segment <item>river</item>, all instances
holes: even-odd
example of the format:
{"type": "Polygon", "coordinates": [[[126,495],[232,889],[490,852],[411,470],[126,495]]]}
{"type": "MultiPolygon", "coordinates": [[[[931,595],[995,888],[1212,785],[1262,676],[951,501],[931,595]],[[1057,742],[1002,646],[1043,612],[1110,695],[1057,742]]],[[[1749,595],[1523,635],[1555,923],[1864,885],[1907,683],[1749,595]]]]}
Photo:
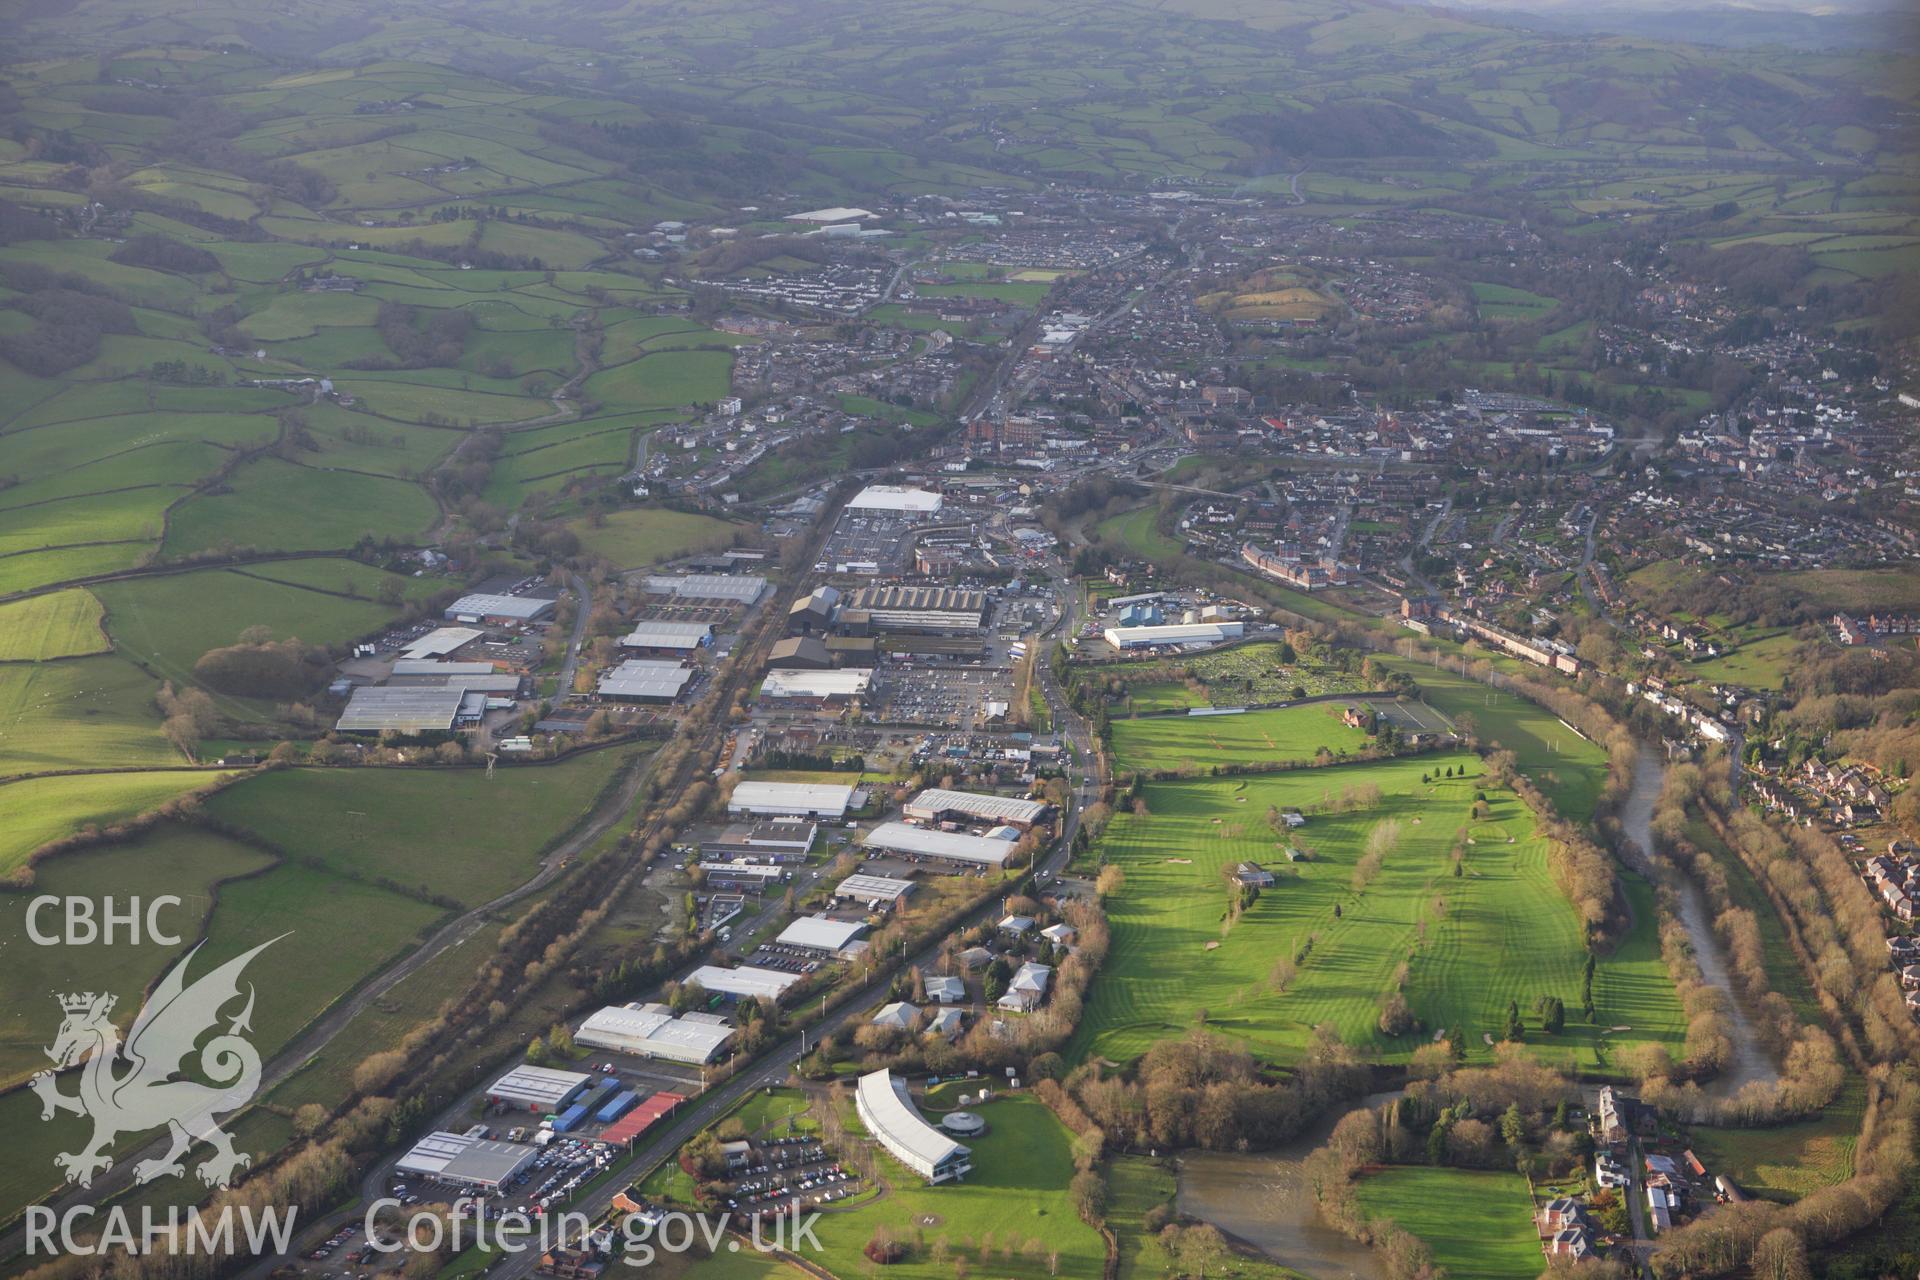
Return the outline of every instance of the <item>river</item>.
{"type": "MultiPolygon", "coordinates": [[[[1281,1148],[1257,1154],[1187,1152],[1179,1158],[1177,1207],[1180,1212],[1210,1222],[1223,1231],[1259,1249],[1278,1262],[1318,1280],[1387,1280],[1379,1255],[1324,1223],[1302,1173],[1302,1160],[1327,1139],[1336,1121],[1349,1108],[1335,1107],[1321,1123],[1281,1148]]],[[[1381,1106],[1401,1095],[1394,1092],[1371,1095],[1353,1106],[1381,1106]]]]}
{"type": "MultiPolygon", "coordinates": [[[[1773,1081],[1779,1077],[1779,1070],[1759,1041],[1752,1022],[1738,999],[1722,946],[1712,927],[1712,914],[1703,892],[1685,875],[1677,877],[1680,885],[1680,918],[1690,940],[1699,968],[1707,984],[1722,992],[1733,1045],[1731,1060],[1719,1076],[1701,1087],[1711,1096],[1729,1097],[1747,1083],[1773,1081]]],[[[1627,839],[1633,847],[1629,858],[1644,872],[1655,853],[1650,825],[1664,780],[1664,769],[1657,751],[1642,743],[1636,759],[1631,788],[1619,815],[1627,839]]]]}

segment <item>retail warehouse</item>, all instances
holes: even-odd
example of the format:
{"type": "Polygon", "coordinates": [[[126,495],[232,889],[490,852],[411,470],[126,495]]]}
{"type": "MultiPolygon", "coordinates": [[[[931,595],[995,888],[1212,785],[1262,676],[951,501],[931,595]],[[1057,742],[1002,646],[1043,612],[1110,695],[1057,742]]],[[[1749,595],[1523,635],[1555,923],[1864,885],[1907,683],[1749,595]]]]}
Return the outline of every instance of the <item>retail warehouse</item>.
{"type": "Polygon", "coordinates": [[[737,783],[727,804],[729,813],[776,817],[842,820],[852,806],[854,790],[848,785],[773,782],[748,780],[737,783]]]}
{"type": "Polygon", "coordinates": [[[938,492],[903,486],[878,484],[867,486],[848,501],[846,509],[854,511],[872,511],[907,514],[930,515],[939,513],[943,504],[942,495],[938,492]]]}
{"type": "Polygon", "coordinates": [[[865,848],[966,868],[1003,867],[1013,851],[1014,841],[991,836],[981,836],[941,831],[899,822],[888,822],[878,826],[868,833],[864,843],[865,848]]]}
{"type": "Polygon", "coordinates": [[[760,698],[788,701],[802,701],[823,704],[839,703],[865,696],[870,689],[873,672],[869,669],[852,668],[827,671],[784,668],[768,670],[760,690],[760,698]]]}

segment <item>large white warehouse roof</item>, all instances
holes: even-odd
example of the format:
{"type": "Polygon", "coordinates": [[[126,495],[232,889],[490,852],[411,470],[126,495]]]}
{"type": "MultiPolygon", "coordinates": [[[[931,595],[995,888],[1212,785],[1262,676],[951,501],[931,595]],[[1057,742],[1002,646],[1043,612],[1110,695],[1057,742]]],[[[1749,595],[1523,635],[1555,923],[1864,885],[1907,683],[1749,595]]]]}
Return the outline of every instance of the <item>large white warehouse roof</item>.
{"type": "Polygon", "coordinates": [[[1217,643],[1243,635],[1245,625],[1239,621],[1213,623],[1179,624],[1127,627],[1110,627],[1105,630],[1105,640],[1117,649],[1158,645],[1217,643]]]}
{"type": "Polygon", "coordinates": [[[754,781],[748,780],[736,785],[728,804],[729,812],[769,815],[843,817],[852,803],[853,787],[843,785],[754,781]]]}
{"type": "Polygon", "coordinates": [[[948,813],[960,813],[981,821],[1008,822],[1028,826],[1038,821],[1047,808],[1045,803],[1026,799],[930,787],[917,794],[903,809],[907,816],[932,820],[948,813]]]}
{"type": "Polygon", "coordinates": [[[654,1003],[636,1006],[608,1006],[587,1017],[574,1037],[576,1043],[684,1063],[703,1064],[711,1061],[733,1035],[733,1028],[721,1019],[698,1013],[677,1017],[665,1006],[654,1003]]]}
{"type": "Polygon", "coordinates": [[[939,512],[943,504],[942,495],[937,492],[902,486],[877,484],[868,486],[855,495],[847,504],[848,509],[908,513],[931,514],[939,512]]]}
{"type": "Polygon", "coordinates": [[[686,981],[710,992],[742,998],[750,996],[772,1001],[799,979],[800,975],[752,966],[742,966],[728,970],[704,965],[691,972],[686,981]]]}
{"type": "Polygon", "coordinates": [[[882,823],[868,834],[865,841],[867,847],[917,856],[932,857],[985,866],[1003,866],[1013,849],[1013,842],[991,837],[945,832],[898,822],[882,823]]]}

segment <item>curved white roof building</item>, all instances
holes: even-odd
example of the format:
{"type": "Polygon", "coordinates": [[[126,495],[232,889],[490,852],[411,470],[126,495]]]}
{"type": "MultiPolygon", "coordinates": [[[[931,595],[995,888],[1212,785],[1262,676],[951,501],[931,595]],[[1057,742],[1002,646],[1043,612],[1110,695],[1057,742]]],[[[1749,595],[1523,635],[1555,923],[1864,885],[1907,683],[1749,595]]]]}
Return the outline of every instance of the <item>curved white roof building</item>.
{"type": "Polygon", "coordinates": [[[956,1142],[923,1119],[910,1100],[905,1082],[894,1079],[888,1069],[861,1076],[856,1091],[856,1110],[871,1134],[895,1157],[933,1184],[960,1178],[970,1171],[970,1149],[956,1142]]]}

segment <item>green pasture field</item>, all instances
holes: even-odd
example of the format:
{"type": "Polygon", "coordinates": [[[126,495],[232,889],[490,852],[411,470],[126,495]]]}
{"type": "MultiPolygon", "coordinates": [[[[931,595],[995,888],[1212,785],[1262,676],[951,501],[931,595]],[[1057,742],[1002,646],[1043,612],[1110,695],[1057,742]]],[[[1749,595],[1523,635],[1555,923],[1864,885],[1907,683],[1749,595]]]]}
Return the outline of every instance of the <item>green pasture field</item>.
{"type": "Polygon", "coordinates": [[[99,655],[46,663],[0,665],[0,777],[34,772],[180,764],[182,758],[160,733],[161,718],[153,702],[159,683],[116,655],[99,655]]]}
{"type": "Polygon", "coordinates": [[[73,498],[40,506],[0,510],[0,558],[26,552],[100,542],[150,543],[160,538],[167,505],[178,495],[162,487],[73,498]]]}
{"type": "MultiPolygon", "coordinates": [[[[865,1275],[863,1248],[878,1225],[890,1226],[903,1240],[923,1236],[929,1246],[885,1271],[912,1280],[946,1280],[955,1273],[951,1262],[935,1263],[928,1255],[933,1240],[945,1237],[951,1256],[965,1257],[977,1273],[1012,1280],[1039,1280],[1050,1275],[1098,1276],[1104,1263],[1105,1245],[1097,1232],[1078,1218],[1066,1191],[1074,1172],[1069,1133],[1044,1105],[1032,1097],[1008,1095],[980,1109],[989,1128],[985,1136],[970,1141],[973,1169],[965,1180],[932,1188],[882,1151],[878,1155],[888,1194],[851,1212],[822,1214],[815,1229],[823,1251],[809,1258],[837,1276],[865,1275]],[[1002,1251],[1010,1240],[1042,1242],[1033,1254],[1018,1250],[1011,1258],[1002,1251]],[[1049,1273],[1047,1252],[1059,1253],[1058,1272],[1049,1273]],[[918,1225],[923,1215],[933,1215],[934,1226],[918,1225]],[[991,1237],[992,1253],[982,1248],[991,1237]]],[[[849,1133],[865,1132],[849,1109],[849,1133]]]]}
{"type": "Polygon", "coordinates": [[[583,395],[617,411],[683,407],[697,402],[710,404],[727,395],[733,359],[731,353],[722,351],[688,351],[654,353],[592,375],[583,386],[583,395]]]}
{"type": "Polygon", "coordinates": [[[1243,1040],[1264,1058],[1287,1062],[1308,1044],[1314,1026],[1331,1023],[1348,1043],[1389,1060],[1402,1060],[1440,1028],[1461,1031],[1470,1062],[1492,1057],[1482,1035],[1500,1035],[1509,999],[1529,1010],[1540,996],[1557,995],[1569,1004],[1569,1023],[1557,1037],[1534,1030],[1527,1041],[1544,1056],[1586,1070],[1605,1071],[1612,1046],[1653,1040],[1678,1049],[1685,1021],[1659,960],[1646,886],[1635,883],[1643,926],[1600,964],[1595,983],[1597,1026],[1578,1020],[1585,944],[1571,908],[1555,887],[1533,816],[1511,792],[1488,792],[1489,818],[1471,818],[1480,762],[1467,752],[1246,777],[1151,783],[1145,791],[1148,814],[1118,813],[1097,850],[1126,874],[1125,886],[1107,903],[1114,941],[1073,1045],[1075,1056],[1131,1060],[1156,1040],[1184,1033],[1204,1007],[1208,1029],[1243,1040]],[[1278,878],[1229,930],[1223,920],[1229,898],[1223,871],[1243,860],[1259,862],[1278,878]],[[1410,964],[1406,997],[1422,1029],[1388,1038],[1377,1027],[1378,1006],[1402,960],[1410,964]],[[1398,822],[1401,832],[1376,879],[1357,896],[1351,875],[1371,831],[1386,818],[1398,822]],[[1274,963],[1319,935],[1284,994],[1271,985],[1274,963]],[[1347,787],[1378,786],[1380,805],[1347,812],[1315,811],[1340,804],[1347,787]],[[1307,824],[1285,836],[1269,828],[1268,806],[1307,811],[1307,824]],[[1464,829],[1464,876],[1452,877],[1450,851],[1464,829]],[[1420,778],[1448,767],[1472,774],[1423,784],[1420,778]],[[1307,861],[1288,862],[1288,843],[1311,852],[1307,861]],[[1634,1028],[1617,1036],[1601,1033],[1615,1024],[1634,1028]]]}
{"type": "Polygon", "coordinates": [[[1858,1077],[1850,1074],[1837,1097],[1817,1118],[1788,1124],[1761,1128],[1714,1128],[1696,1125],[1689,1133],[1690,1145],[1712,1173],[1724,1173],[1746,1192],[1763,1198],[1785,1201],[1796,1200],[1823,1187],[1836,1185],[1854,1175],[1856,1149],[1865,1107],[1865,1085],[1858,1077]]]}
{"type": "Polygon", "coordinates": [[[459,424],[490,424],[526,421],[554,411],[548,401],[515,392],[510,394],[465,389],[456,385],[441,385],[434,370],[406,370],[383,376],[363,374],[335,380],[337,390],[353,395],[371,414],[408,423],[427,422],[429,413],[459,424]]]}
{"type": "Polygon", "coordinates": [[[0,595],[29,591],[54,584],[134,567],[146,558],[152,548],[147,542],[127,542],[96,546],[77,546],[0,558],[0,595]]]}
{"type": "Polygon", "coordinates": [[[1193,765],[1246,764],[1312,759],[1323,747],[1337,756],[1364,747],[1370,740],[1362,731],[1340,723],[1340,703],[1323,703],[1239,714],[1114,721],[1111,727],[1114,759],[1117,769],[1147,771],[1176,769],[1193,765]]]}
{"type": "Polygon", "coordinates": [[[1160,532],[1156,526],[1158,507],[1148,506],[1101,520],[1094,530],[1101,542],[1118,546],[1133,554],[1156,561],[1179,555],[1184,549],[1183,541],[1160,532]]]}
{"type": "Polygon", "coordinates": [[[1711,682],[1741,685],[1755,689],[1778,690],[1783,688],[1788,669],[1799,642],[1789,630],[1746,642],[1720,657],[1691,665],[1691,670],[1699,679],[1711,682]]]}
{"type": "Polygon", "coordinates": [[[66,837],[89,825],[110,826],[149,811],[180,794],[208,785],[230,775],[209,771],[171,770],[71,774],[17,779],[0,786],[0,876],[23,866],[32,852],[46,843],[66,837]]]}
{"type": "Polygon", "coordinates": [[[228,547],[294,551],[346,549],[368,535],[408,540],[431,526],[438,510],[422,488],[404,481],[356,473],[323,471],[267,458],[243,467],[231,479],[231,492],[193,497],[171,513],[163,548],[166,555],[176,557],[228,547]]]}
{"type": "Polygon", "coordinates": [[[103,611],[99,600],[85,589],[73,589],[0,605],[0,662],[37,661],[102,653],[109,648],[102,624],[103,611]]]}
{"type": "Polygon", "coordinates": [[[719,551],[730,546],[741,527],[709,516],[660,508],[627,508],[608,514],[598,526],[590,520],[578,520],[569,525],[578,534],[584,552],[610,561],[617,569],[639,568],[699,552],[719,551]]]}
{"type": "Polygon", "coordinates": [[[622,764],[637,754],[633,748],[613,748],[583,754],[558,764],[498,769],[490,779],[482,769],[291,769],[268,774],[228,789],[209,803],[210,812],[302,858],[340,874],[405,886],[407,890],[473,905],[503,894],[535,873],[542,846],[562,834],[589,809],[622,764]]]}
{"type": "Polygon", "coordinates": [[[212,569],[183,574],[139,578],[104,584],[97,591],[107,610],[107,629],[120,653],[175,683],[192,681],[194,665],[208,650],[236,643],[242,631],[255,626],[266,626],[276,640],[294,637],[313,645],[342,646],[380,629],[400,613],[373,598],[384,579],[408,580],[348,560],[324,559],[265,563],[242,570],[212,569]],[[311,586],[288,580],[304,571],[317,579],[311,586]],[[351,585],[361,598],[336,594],[351,585]]]}
{"type": "Polygon", "coordinates": [[[425,473],[460,442],[464,433],[459,430],[402,424],[318,405],[307,413],[307,433],[318,449],[302,452],[299,460],[313,467],[367,472],[411,480],[425,473]]]}
{"type": "Polygon", "coordinates": [[[1533,1202],[1525,1179],[1513,1171],[1477,1171],[1424,1167],[1393,1167],[1362,1178],[1356,1189],[1363,1210],[1372,1219],[1389,1219],[1430,1245],[1436,1263],[1450,1275],[1486,1280],[1533,1280],[1545,1267],[1533,1221],[1533,1202]]]}

